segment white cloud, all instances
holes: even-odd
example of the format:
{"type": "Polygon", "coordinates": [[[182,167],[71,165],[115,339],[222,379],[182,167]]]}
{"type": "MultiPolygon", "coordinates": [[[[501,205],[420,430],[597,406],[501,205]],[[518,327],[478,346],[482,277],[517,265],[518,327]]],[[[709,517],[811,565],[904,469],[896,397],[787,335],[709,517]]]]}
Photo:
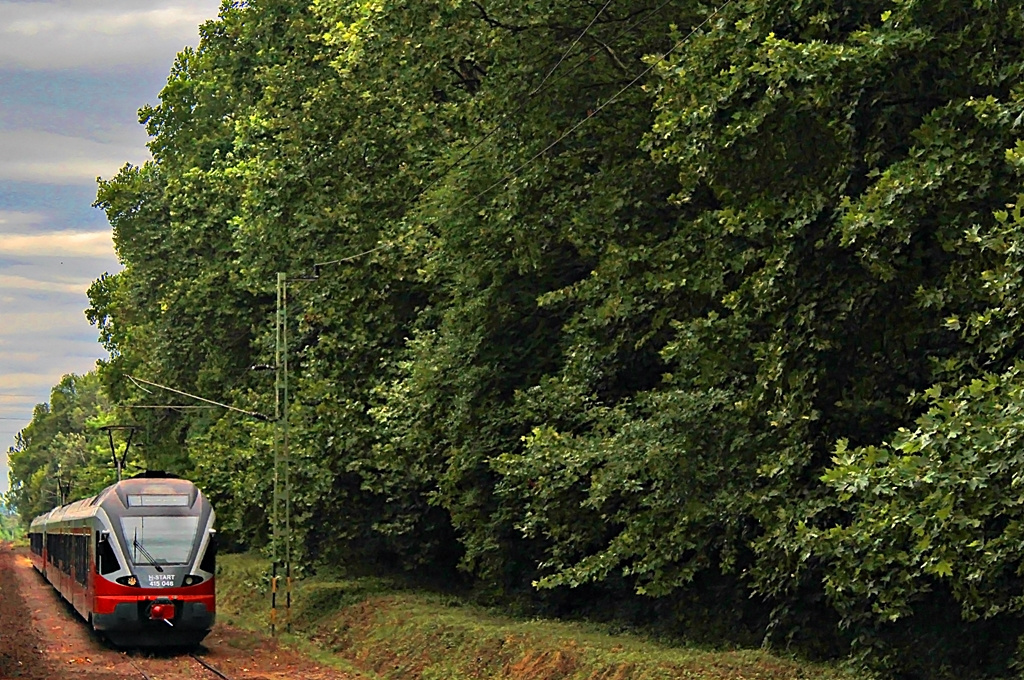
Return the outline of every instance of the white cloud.
{"type": "Polygon", "coordinates": [[[8,403],[3,395],[19,394],[32,396],[29,401],[45,400],[52,386],[58,383],[62,375],[73,372],[84,373],[93,370],[96,360],[106,354],[95,339],[96,333],[88,324],[83,314],[81,322],[76,328],[68,328],[66,316],[62,319],[46,314],[35,315],[19,314],[14,322],[26,325],[20,329],[9,329],[5,323],[2,332],[18,342],[18,334],[29,334],[34,332],[32,346],[21,342],[17,353],[0,355],[0,406],[8,403]],[[60,356],[60,363],[53,361],[54,356],[60,356]],[[46,329],[47,333],[38,333],[38,329],[46,329]]]}
{"type": "MultiPolygon", "coordinates": [[[[0,336],[15,337],[29,335],[35,335],[42,336],[45,332],[55,331],[60,332],[68,327],[68,314],[66,310],[30,311],[21,309],[3,310],[3,322],[0,326],[0,336]]],[[[40,344],[48,344],[50,339],[40,336],[37,341],[40,344]]],[[[83,314],[82,321],[83,326],[87,324],[83,314]]],[[[0,388],[4,385],[0,376],[0,388]]]]}
{"type": "Polygon", "coordinates": [[[142,61],[157,59],[161,62],[187,44],[196,44],[198,40],[198,25],[216,16],[219,5],[215,0],[129,2],[106,0],[62,0],[55,2],[0,2],[0,65],[39,69],[80,68],[100,69],[118,65],[133,66],[142,61]]]}
{"type": "Polygon", "coordinates": [[[5,391],[18,390],[22,391],[43,390],[48,395],[52,387],[57,384],[63,375],[52,372],[38,373],[25,372],[17,373],[0,373],[0,390],[5,391]]]}
{"type": "Polygon", "coordinates": [[[67,184],[92,183],[97,176],[111,177],[127,162],[142,163],[148,156],[146,150],[138,145],[125,142],[103,142],[34,130],[0,130],[0,180],[24,181],[51,184],[67,184]]]}
{"type": "Polygon", "coordinates": [[[32,226],[37,226],[45,222],[47,218],[44,214],[36,212],[26,212],[18,211],[0,210],[0,231],[12,230],[32,226]]]}
{"type": "MultiPolygon", "coordinates": [[[[24,233],[4,234],[0,235],[0,255],[19,256],[44,256],[68,258],[77,257],[102,258],[114,258],[114,252],[111,231],[59,231],[28,234],[24,233]]],[[[5,286],[0,282],[0,288],[5,286]]]]}
{"type": "Polygon", "coordinates": [[[38,350],[34,353],[23,352],[16,356],[3,356],[0,360],[0,414],[8,417],[25,415],[29,420],[35,404],[48,401],[52,387],[59,383],[63,375],[70,373],[84,374],[94,369],[97,360],[103,353],[96,342],[83,339],[56,337],[37,341],[38,350]],[[62,355],[60,366],[56,367],[51,359],[56,352],[62,355]]]}
{"type": "Polygon", "coordinates": [[[66,282],[68,283],[41,280],[17,276],[0,275],[0,287],[9,290],[19,290],[84,295],[93,281],[66,282]]]}
{"type": "MultiPolygon", "coordinates": [[[[0,184],[44,185],[61,195],[78,195],[99,176],[112,177],[125,162],[140,163],[148,159],[145,130],[136,123],[134,111],[141,103],[152,101],[177,51],[198,42],[198,25],[216,16],[221,0],[0,0],[0,71],[9,75],[0,110],[0,184]]],[[[70,211],[46,197],[26,200],[32,192],[14,193],[0,198],[0,317],[0,412],[6,418],[25,418],[24,422],[0,421],[0,432],[9,435],[28,424],[34,404],[48,401],[50,390],[65,373],[87,373],[105,353],[82,312],[89,304],[84,290],[102,271],[118,269],[108,230],[86,231],[93,223],[89,198],[83,199],[79,211],[70,211]]],[[[7,485],[0,453],[0,493],[7,485]]],[[[0,451],[6,448],[0,436],[0,451]]]]}
{"type": "MultiPolygon", "coordinates": [[[[39,319],[39,309],[59,313],[66,318],[69,313],[77,317],[88,304],[86,293],[93,281],[105,270],[112,270],[118,267],[110,230],[92,231],[63,230],[59,231],[39,231],[35,233],[4,233],[5,219],[25,230],[32,222],[44,226],[48,221],[45,217],[29,213],[0,213],[0,260],[11,260],[0,268],[0,310],[6,326],[12,326],[14,316],[21,314],[31,315],[32,319],[39,319]],[[45,301],[40,307],[40,295],[46,295],[45,301]]],[[[38,322],[30,319],[29,326],[34,328],[38,322]]]]}
{"type": "MultiPolygon", "coordinates": [[[[4,355],[5,360],[16,363],[25,363],[38,361],[44,357],[40,352],[9,352],[4,355]]],[[[0,405],[2,405],[4,395],[0,394],[0,405]]]]}

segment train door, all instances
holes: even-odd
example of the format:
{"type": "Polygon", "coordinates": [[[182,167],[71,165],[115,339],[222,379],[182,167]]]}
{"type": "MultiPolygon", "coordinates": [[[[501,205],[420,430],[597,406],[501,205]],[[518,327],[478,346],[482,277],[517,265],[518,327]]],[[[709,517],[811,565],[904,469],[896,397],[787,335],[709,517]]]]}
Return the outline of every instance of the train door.
{"type": "MultiPolygon", "coordinates": [[[[86,581],[85,585],[87,606],[90,612],[94,610],[95,604],[95,580],[94,575],[96,571],[95,566],[98,560],[97,541],[93,540],[94,533],[89,525],[85,527],[86,532],[83,537],[85,541],[88,554],[85,566],[86,572],[86,581]]],[[[98,531],[95,536],[98,538],[98,531]]]]}
{"type": "Polygon", "coordinates": [[[88,584],[90,531],[85,525],[79,524],[72,535],[73,549],[72,587],[75,597],[74,606],[81,613],[83,617],[87,617],[88,607],[89,602],[87,588],[88,584]]]}
{"type": "Polygon", "coordinates": [[[44,525],[42,529],[41,536],[41,572],[48,581],[47,569],[48,563],[48,541],[47,543],[48,534],[44,525]]]}
{"type": "Polygon", "coordinates": [[[73,526],[68,535],[68,541],[71,552],[70,558],[68,562],[68,590],[71,594],[71,606],[77,609],[81,598],[77,597],[78,593],[78,554],[78,534],[73,526]]]}

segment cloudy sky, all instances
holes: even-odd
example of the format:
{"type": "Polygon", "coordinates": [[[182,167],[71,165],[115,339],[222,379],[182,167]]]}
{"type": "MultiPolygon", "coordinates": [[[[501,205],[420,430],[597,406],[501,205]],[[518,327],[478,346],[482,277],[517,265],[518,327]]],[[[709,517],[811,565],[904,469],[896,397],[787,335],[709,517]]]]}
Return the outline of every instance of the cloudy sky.
{"type": "Polygon", "coordinates": [[[8,481],[5,453],[16,433],[30,421],[34,404],[48,401],[50,388],[66,373],[86,373],[105,354],[85,316],[87,288],[96,277],[119,269],[104,214],[92,207],[98,177],[110,178],[125,162],[140,163],[148,157],[145,132],[137,118],[138,107],[155,102],[177,52],[185,46],[198,44],[198,24],[216,16],[220,0],[0,0],[0,492],[7,491],[8,481]]]}

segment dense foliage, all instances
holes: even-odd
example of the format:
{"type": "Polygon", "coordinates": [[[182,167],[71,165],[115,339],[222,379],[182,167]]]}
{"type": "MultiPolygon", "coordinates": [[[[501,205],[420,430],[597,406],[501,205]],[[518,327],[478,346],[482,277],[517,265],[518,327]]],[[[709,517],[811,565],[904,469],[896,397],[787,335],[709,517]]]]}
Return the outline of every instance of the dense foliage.
{"type": "MultiPolygon", "coordinates": [[[[1009,673],[1024,626],[1024,499],[1020,483],[1022,234],[1024,13],[1010,0],[773,1],[588,3],[437,0],[256,0],[225,4],[219,20],[204,25],[199,49],[181,52],[157,106],[143,108],[154,160],[101,182],[97,202],[109,217],[124,270],[94,283],[89,313],[111,355],[99,375],[118,403],[155,403],[128,374],[267,414],[274,412],[273,381],[248,367],[274,363],[275,274],[318,279],[294,284],[289,302],[293,504],[297,543],[307,560],[351,560],[464,575],[490,594],[529,597],[570,611],[580,590],[615,603],[638,593],[654,599],[660,618],[701,597],[724,610],[746,600],[736,624],[773,642],[794,641],[829,655],[851,648],[872,664],[911,677],[1009,673]]],[[[143,411],[148,463],[193,476],[214,497],[224,529],[242,544],[264,545],[272,493],[272,425],[229,411],[143,411]]],[[[40,501],[29,479],[48,462],[35,458],[13,471],[19,512],[40,501]]]]}
{"type": "MultiPolygon", "coordinates": [[[[51,391],[50,402],[36,406],[31,423],[17,435],[15,443],[7,452],[11,485],[6,497],[6,506],[15,509],[25,523],[64,501],[89,496],[117,480],[117,473],[113,464],[109,436],[99,428],[112,422],[114,417],[111,403],[104,393],[97,372],[84,375],[67,374],[51,391]]],[[[125,454],[125,441],[118,435],[115,441],[115,449],[120,457],[125,454]]],[[[133,465],[136,456],[130,454],[124,462],[133,465]]]]}
{"type": "Polygon", "coordinates": [[[9,514],[6,509],[0,508],[0,540],[5,541],[12,541],[20,539],[24,536],[24,531],[22,525],[16,515],[9,514]]]}

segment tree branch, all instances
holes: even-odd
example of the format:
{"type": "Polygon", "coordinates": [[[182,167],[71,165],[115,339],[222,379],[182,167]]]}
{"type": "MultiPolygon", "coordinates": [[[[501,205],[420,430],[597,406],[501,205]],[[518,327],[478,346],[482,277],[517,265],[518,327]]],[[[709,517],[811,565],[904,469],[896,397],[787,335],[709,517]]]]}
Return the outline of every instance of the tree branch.
{"type": "Polygon", "coordinates": [[[491,26],[497,28],[501,28],[516,33],[528,30],[532,26],[516,26],[499,21],[491,17],[480,3],[475,0],[473,0],[472,5],[480,11],[482,19],[491,26]]]}
{"type": "Polygon", "coordinates": [[[629,74],[629,70],[626,65],[622,62],[611,47],[593,35],[588,35],[587,38],[600,46],[622,73],[629,74]]]}

